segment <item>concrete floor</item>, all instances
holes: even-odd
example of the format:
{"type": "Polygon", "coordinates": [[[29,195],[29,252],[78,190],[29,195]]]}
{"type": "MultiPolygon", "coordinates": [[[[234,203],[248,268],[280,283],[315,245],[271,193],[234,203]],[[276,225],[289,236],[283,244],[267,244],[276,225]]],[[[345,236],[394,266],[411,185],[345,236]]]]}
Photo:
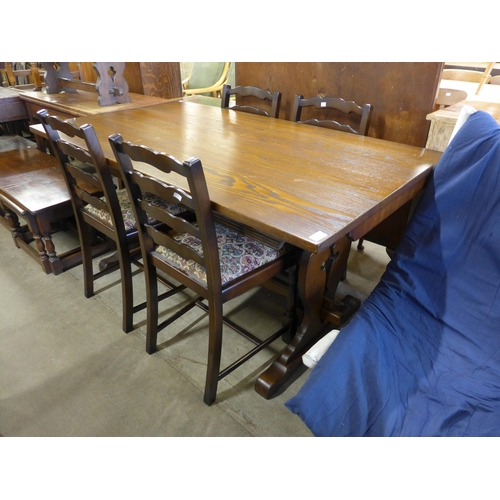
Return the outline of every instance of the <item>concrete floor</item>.
{"type": "MultiPolygon", "coordinates": [[[[254,391],[256,378],[285,344],[278,341],[221,381],[216,402],[208,408],[202,401],[207,343],[206,315],[197,308],[159,334],[159,350],[153,356],[145,353],[145,312],[135,315],[135,330],[126,335],[121,329],[121,296],[118,272],[97,281],[95,297],[84,299],[81,265],[58,276],[44,274],[39,265],[21,249],[16,248],[7,229],[0,225],[0,434],[4,436],[208,436],[307,437],[312,435],[298,417],[287,410],[283,403],[297,391],[309,375],[307,371],[282,395],[267,401],[254,391]]],[[[353,244],[347,278],[340,288],[340,296],[349,293],[364,299],[379,279],[388,260],[385,249],[367,242],[365,252],[358,252],[353,244]]],[[[257,334],[279,327],[284,299],[262,288],[244,297],[249,305],[242,309],[239,301],[233,301],[226,310],[257,334]]],[[[225,335],[223,360],[233,360],[249,344],[229,330],[225,335]]],[[[74,235],[59,233],[54,237],[58,251],[75,244],[74,235]]],[[[136,303],[145,299],[144,276],[138,271],[135,276],[136,303]]],[[[161,307],[166,311],[184,298],[179,297],[161,307]]]]}

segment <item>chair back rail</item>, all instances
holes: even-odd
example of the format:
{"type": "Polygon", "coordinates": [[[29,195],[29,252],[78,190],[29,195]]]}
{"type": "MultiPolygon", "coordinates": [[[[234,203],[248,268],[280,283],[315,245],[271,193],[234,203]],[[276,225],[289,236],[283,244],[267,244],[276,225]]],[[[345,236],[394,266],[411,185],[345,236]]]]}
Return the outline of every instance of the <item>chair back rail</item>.
{"type": "MultiPolygon", "coordinates": [[[[194,260],[206,269],[206,285],[199,281],[202,289],[196,291],[209,300],[214,298],[214,293],[221,293],[222,285],[220,277],[220,268],[214,220],[209,196],[201,161],[195,157],[182,162],[169,155],[155,151],[143,145],[135,145],[124,141],[118,133],[109,138],[124,177],[123,181],[130,190],[129,194],[134,200],[133,208],[140,225],[139,238],[143,239],[144,249],[143,257],[144,261],[157,245],[163,246],[184,258],[194,260]],[[167,176],[174,173],[183,177],[187,180],[190,192],[189,194],[180,188],[134,170],[133,161],[149,163],[167,176]],[[182,211],[176,214],[154,206],[143,200],[144,193],[148,191],[180,207],[182,211]],[[178,242],[187,235],[200,240],[201,252],[197,252],[190,247],[178,242]],[[146,221],[153,217],[165,224],[154,228],[146,221]]],[[[178,275],[178,270],[165,259],[157,257],[164,261],[164,265],[170,268],[184,284],[191,283],[178,275]]]]}
{"type": "Polygon", "coordinates": [[[294,99],[291,115],[291,120],[300,123],[308,124],[347,132],[359,135],[367,135],[369,125],[373,107],[369,104],[359,105],[353,101],[347,101],[338,97],[326,97],[316,96],[306,99],[301,95],[297,94],[294,99]],[[352,124],[342,123],[336,119],[311,118],[301,121],[302,109],[305,107],[313,107],[319,110],[333,110],[340,112],[338,116],[353,114],[360,116],[359,123],[357,127],[350,125],[352,124]]]}
{"type": "Polygon", "coordinates": [[[252,86],[237,86],[233,88],[228,84],[224,85],[222,90],[221,107],[276,118],[278,118],[280,109],[282,95],[281,92],[271,92],[271,91],[252,86]],[[253,105],[254,102],[259,102],[256,100],[268,101],[270,105],[270,110],[266,110],[253,105]],[[243,104],[244,100],[240,98],[256,98],[250,101],[253,103],[243,104]],[[230,106],[231,95],[236,97],[236,104],[230,106]]]}
{"type": "MultiPolygon", "coordinates": [[[[294,99],[291,114],[291,120],[299,123],[322,127],[364,136],[367,135],[372,113],[372,108],[371,104],[365,104],[362,106],[353,101],[347,101],[342,98],[336,97],[327,97],[315,96],[304,100],[303,95],[297,94],[294,99]],[[349,123],[341,123],[335,119],[311,118],[301,121],[302,109],[305,107],[313,107],[319,110],[332,110],[342,117],[353,114],[358,115],[360,119],[357,126],[349,123]]],[[[363,243],[364,239],[360,238],[357,246],[360,251],[364,249],[363,243]]]]}
{"type": "Polygon", "coordinates": [[[123,242],[126,238],[121,209],[116,192],[116,185],[93,127],[87,124],[79,127],[56,116],[51,116],[46,112],[39,112],[45,126],[53,152],[59,160],[69,189],[74,196],[72,196],[76,210],[87,213],[86,208],[89,204],[99,210],[103,210],[109,213],[111,217],[111,225],[118,234],[123,242]],[[72,138],[80,139],[81,143],[76,144],[61,137],[60,133],[72,138]],[[73,158],[77,160],[80,164],[75,164],[73,158]],[[101,200],[104,194],[105,201],[101,200]],[[84,148],[79,144],[85,144],[84,148]]]}
{"type": "Polygon", "coordinates": [[[50,149],[57,158],[69,192],[77,225],[81,248],[84,279],[84,293],[86,297],[94,296],[94,281],[119,267],[121,275],[122,305],[122,329],[126,332],[133,330],[133,314],[144,308],[145,302],[134,307],[131,263],[139,254],[136,224],[129,209],[125,192],[118,189],[120,180],[113,176],[103,152],[94,128],[87,123],[79,127],[56,116],[50,116],[47,110],[40,110],[37,114],[45,129],[50,149]],[[116,258],[110,258],[106,263],[100,262],[100,271],[94,273],[92,263],[93,255],[92,242],[96,234],[101,234],[115,243],[117,251],[116,258]]]}
{"type": "Polygon", "coordinates": [[[136,216],[145,272],[147,299],[147,315],[146,351],[151,354],[156,351],[158,332],[197,305],[209,314],[207,372],[205,383],[204,402],[210,406],[216,398],[218,382],[265,347],[296,325],[295,318],[282,325],[280,329],[262,340],[223,316],[223,303],[257,286],[265,283],[296,263],[299,255],[287,250],[281,252],[239,232],[215,219],[201,160],[191,157],[182,162],[165,153],[156,151],[146,146],[126,142],[120,134],[112,134],[109,140],[136,216]],[[158,269],[194,292],[198,295],[163,321],[159,322],[157,278],[158,269]],[[222,336],[223,323],[258,345],[221,370],[222,336]],[[174,205],[176,209],[168,211],[144,198],[146,193],[153,193],[160,198],[174,205]],[[134,162],[140,162],[153,169],[154,173],[137,172],[134,168],[134,162]],[[153,226],[149,221],[152,217],[160,223],[153,226]],[[181,188],[178,184],[187,185],[189,189],[181,188]]]}

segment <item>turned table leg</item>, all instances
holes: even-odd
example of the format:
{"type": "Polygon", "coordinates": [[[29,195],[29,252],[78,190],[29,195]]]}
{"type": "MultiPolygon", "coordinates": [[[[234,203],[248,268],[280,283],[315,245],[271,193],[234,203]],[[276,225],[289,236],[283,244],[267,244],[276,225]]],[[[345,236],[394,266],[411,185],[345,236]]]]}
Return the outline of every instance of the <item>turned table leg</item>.
{"type": "Polygon", "coordinates": [[[20,248],[17,239],[21,237],[23,233],[23,229],[20,224],[17,214],[6,208],[4,211],[6,221],[8,222],[14,242],[17,248],[20,248]]]}

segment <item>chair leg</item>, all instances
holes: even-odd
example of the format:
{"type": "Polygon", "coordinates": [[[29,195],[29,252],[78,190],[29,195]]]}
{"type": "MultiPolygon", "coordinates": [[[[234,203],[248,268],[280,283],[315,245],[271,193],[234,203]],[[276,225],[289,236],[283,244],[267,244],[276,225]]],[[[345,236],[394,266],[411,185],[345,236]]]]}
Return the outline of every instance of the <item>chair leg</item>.
{"type": "Polygon", "coordinates": [[[208,354],[207,371],[204,398],[204,403],[210,405],[214,402],[216,398],[221,359],[222,340],[223,312],[222,303],[217,300],[209,300],[209,337],[208,354]]]}
{"type": "Polygon", "coordinates": [[[78,231],[80,239],[83,271],[84,285],[84,295],[87,299],[94,295],[94,276],[92,263],[92,259],[91,238],[89,228],[83,221],[78,221],[78,231]]]}
{"type": "Polygon", "coordinates": [[[364,239],[362,238],[360,238],[358,242],[357,248],[359,251],[363,251],[364,249],[364,244],[363,246],[364,239]]]}
{"type": "Polygon", "coordinates": [[[144,270],[147,299],[147,320],[146,343],[146,353],[151,354],[156,353],[158,328],[158,286],[157,282],[156,271],[154,267],[146,262],[144,262],[144,270]]]}
{"type": "Polygon", "coordinates": [[[125,333],[128,333],[133,330],[133,287],[132,276],[131,261],[127,243],[120,245],[119,252],[120,269],[121,273],[122,297],[122,328],[125,333]]]}

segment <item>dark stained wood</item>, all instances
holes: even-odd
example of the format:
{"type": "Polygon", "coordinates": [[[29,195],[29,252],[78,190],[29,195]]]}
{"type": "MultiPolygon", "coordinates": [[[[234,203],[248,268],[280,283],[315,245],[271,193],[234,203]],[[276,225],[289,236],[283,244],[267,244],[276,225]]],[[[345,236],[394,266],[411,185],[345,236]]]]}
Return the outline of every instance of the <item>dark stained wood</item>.
{"type": "Polygon", "coordinates": [[[122,330],[127,333],[133,329],[133,314],[144,308],[145,304],[134,306],[134,300],[131,265],[134,258],[138,258],[140,252],[137,240],[137,230],[135,224],[126,228],[113,177],[102,151],[97,137],[91,125],[78,127],[49,114],[46,109],[39,112],[39,117],[45,129],[50,148],[56,157],[65,182],[77,224],[79,238],[81,247],[84,279],[84,294],[86,298],[94,296],[94,282],[119,266],[121,276],[122,294],[122,330]],[[92,236],[96,229],[115,243],[118,255],[117,266],[102,269],[98,272],[94,272],[92,262],[92,236]],[[69,142],[67,138],[74,138],[74,142],[69,142]],[[76,164],[71,159],[75,159],[80,163],[76,164]],[[90,207],[98,212],[91,212],[90,207]],[[104,214],[109,216],[108,222],[104,214]]]}
{"type": "MultiPolygon", "coordinates": [[[[30,124],[38,123],[39,119],[37,113],[41,110],[45,109],[63,119],[71,118],[72,117],[114,112],[121,109],[147,106],[160,103],[165,102],[162,98],[129,93],[131,102],[119,103],[107,106],[100,106],[95,93],[82,91],[74,92],[64,92],[57,94],[48,94],[45,92],[23,91],[19,93],[21,100],[25,103],[28,113],[30,124]]],[[[45,151],[46,145],[40,137],[36,136],[38,148],[45,151]]]]}
{"type": "MultiPolygon", "coordinates": [[[[116,161],[107,140],[112,133],[120,133],[132,142],[146,144],[159,151],[167,151],[181,161],[193,156],[202,159],[212,205],[217,212],[279,241],[284,241],[296,246],[304,251],[299,267],[298,291],[305,312],[296,334],[271,370],[259,379],[257,391],[265,397],[272,397],[287,387],[301,365],[299,358],[323,333],[326,319],[338,317],[343,321],[343,303],[339,315],[332,309],[333,299],[341,276],[345,269],[351,238],[358,238],[396,210],[408,203],[423,186],[433,166],[441,158],[441,153],[403,144],[275,119],[187,102],[174,101],[159,105],[73,119],[78,124],[91,123],[96,130],[108,162],[116,168],[116,161]]],[[[146,167],[140,165],[140,170],[149,173],[146,167]]],[[[179,182],[180,187],[189,187],[179,182]]]]}
{"type": "Polygon", "coordinates": [[[56,223],[66,220],[74,215],[65,182],[55,158],[34,148],[25,148],[0,153],[0,222],[11,231],[15,244],[24,250],[39,263],[45,272],[57,274],[80,263],[81,259],[78,248],[60,255],[57,252],[51,236],[56,223]],[[21,224],[19,217],[26,221],[26,225],[21,224]],[[34,241],[35,248],[29,245],[34,241]]]}
{"type": "MultiPolygon", "coordinates": [[[[298,359],[318,338],[325,326],[325,317],[335,317],[330,307],[346,262],[351,240],[374,227],[378,222],[409,202],[423,186],[432,167],[440,158],[441,153],[403,144],[275,119],[187,102],[170,102],[166,104],[73,119],[77,124],[92,123],[99,137],[106,157],[113,167],[117,163],[105,138],[118,132],[134,143],[147,144],[155,150],[167,152],[182,161],[193,156],[202,160],[213,207],[217,212],[273,238],[296,246],[304,251],[299,268],[298,291],[305,312],[296,334],[272,370],[260,379],[257,391],[265,397],[272,397],[284,389],[293,378],[301,364],[298,359]]],[[[148,174],[146,166],[139,169],[148,174]]],[[[189,188],[186,184],[179,183],[180,187],[189,188]]]]}
{"type": "Polygon", "coordinates": [[[233,110],[253,113],[274,118],[278,118],[281,104],[281,92],[272,92],[254,87],[246,86],[248,87],[237,86],[233,89],[230,84],[225,84],[222,89],[221,106],[225,108],[229,108],[231,95],[236,98],[236,103],[231,106],[233,110]],[[251,104],[244,98],[250,98],[252,97],[258,100],[258,105],[251,104]],[[261,108],[262,104],[268,104],[269,108],[268,110],[261,108]]]}
{"type": "Polygon", "coordinates": [[[0,123],[2,123],[19,120],[27,119],[28,117],[27,109],[25,104],[21,99],[18,91],[13,90],[6,88],[0,87],[0,123]]]}
{"type": "MultiPolygon", "coordinates": [[[[165,104],[74,119],[77,124],[92,123],[101,139],[117,132],[135,142],[147,143],[159,151],[167,150],[181,161],[193,155],[202,159],[209,186],[211,198],[217,211],[279,239],[284,240],[308,251],[317,252],[351,231],[391,202],[401,185],[416,183],[426,177],[429,168],[423,165],[436,163],[441,153],[401,144],[315,127],[306,126],[283,120],[274,120],[245,113],[233,113],[228,110],[185,102],[171,102],[165,104]],[[321,230],[327,235],[314,240],[310,236],[321,230]],[[235,188],[240,195],[234,198],[235,188]]],[[[106,157],[114,164],[114,159],[109,145],[102,144],[106,157]]]]}
{"type": "MultiPolygon", "coordinates": [[[[281,118],[289,120],[294,96],[300,94],[307,98],[317,95],[342,98],[360,103],[371,103],[374,109],[368,136],[424,147],[429,125],[425,118],[433,109],[443,63],[433,63],[333,62],[237,62],[235,76],[237,85],[252,85],[267,89],[272,88],[283,93],[281,118]]],[[[304,111],[304,119],[308,118],[304,111]]]]}
{"type": "Polygon", "coordinates": [[[95,62],[94,66],[98,74],[98,78],[96,82],[96,90],[99,95],[98,101],[100,106],[108,106],[114,104],[120,104],[129,103],[131,100],[128,83],[124,77],[125,62],[95,62]]]}
{"type": "Polygon", "coordinates": [[[79,90],[97,93],[97,101],[100,106],[107,106],[118,103],[122,104],[130,102],[129,87],[123,73],[125,69],[125,62],[95,62],[93,65],[97,78],[95,83],[86,82],[82,81],[80,71],[77,72],[78,78],[75,78],[74,73],[71,71],[69,62],[43,62],[45,70],[45,92],[48,94],[57,94],[63,91],[67,93],[73,93],[79,90]]]}
{"type": "Polygon", "coordinates": [[[372,111],[372,105],[368,103],[361,106],[353,101],[347,101],[339,97],[326,97],[316,96],[306,99],[302,95],[297,94],[294,99],[291,115],[291,120],[297,122],[310,125],[319,126],[361,135],[367,135],[372,111]],[[301,120],[302,109],[314,106],[316,115],[306,120],[301,120]],[[349,119],[356,116],[359,117],[356,124],[352,124],[349,119]],[[333,110],[336,114],[329,116],[327,114],[329,110],[333,110]],[[350,123],[345,123],[347,118],[350,123]]]}
{"type": "MultiPolygon", "coordinates": [[[[215,401],[219,381],[283,334],[291,326],[286,323],[276,332],[266,335],[265,341],[258,338],[245,329],[225,320],[223,313],[223,304],[255,287],[260,285],[296,264],[298,252],[288,247],[266,264],[247,271],[223,284],[221,274],[222,262],[217,241],[216,216],[213,212],[201,161],[191,157],[182,163],[170,155],[151,150],[146,146],[128,143],[118,133],[109,138],[122,174],[123,181],[133,202],[138,226],[146,278],[148,309],[146,341],[146,351],[151,354],[157,349],[157,334],[174,320],[197,305],[201,297],[208,301],[209,325],[209,340],[204,401],[208,406],[215,401]],[[158,302],[157,269],[198,294],[190,303],[159,323],[158,302]],[[221,370],[222,330],[224,322],[257,345],[221,370]],[[158,251],[157,246],[167,249],[183,259],[197,262],[206,271],[206,279],[194,276],[194,272],[189,272],[158,251]],[[201,252],[187,244],[179,244],[178,237],[187,233],[201,242],[201,252]],[[142,201],[145,193],[152,193],[171,205],[165,208],[142,201]],[[135,170],[132,161],[148,164],[154,172],[150,177],[135,170]],[[189,185],[189,194],[175,186],[179,176],[183,177],[189,185]],[[149,220],[155,220],[163,223],[153,227],[149,220]]],[[[289,293],[295,295],[292,288],[289,293]]]]}
{"type": "Polygon", "coordinates": [[[140,64],[139,62],[127,62],[125,68],[124,75],[129,85],[129,89],[131,93],[141,94],[145,94],[142,80],[140,64]]]}

